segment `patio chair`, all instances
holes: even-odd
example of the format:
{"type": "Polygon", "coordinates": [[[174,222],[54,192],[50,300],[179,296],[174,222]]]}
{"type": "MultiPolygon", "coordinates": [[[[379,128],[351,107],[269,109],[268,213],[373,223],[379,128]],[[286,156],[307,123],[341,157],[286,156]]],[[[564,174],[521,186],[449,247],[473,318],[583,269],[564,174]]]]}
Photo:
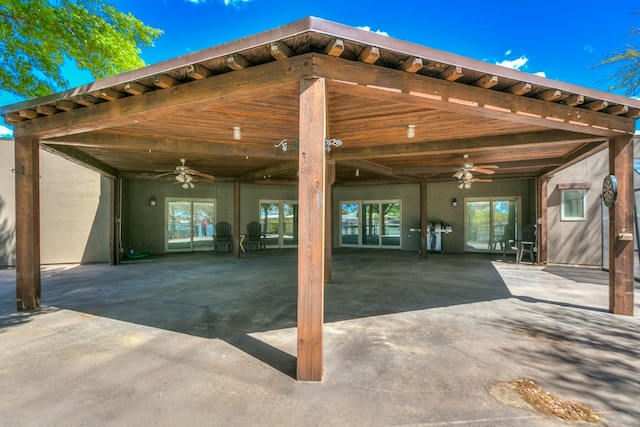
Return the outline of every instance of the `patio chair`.
{"type": "Polygon", "coordinates": [[[214,248],[217,253],[220,249],[220,246],[226,246],[228,251],[231,252],[232,248],[232,244],[231,225],[227,222],[218,222],[215,226],[214,244],[214,248]]]}
{"type": "Polygon", "coordinates": [[[253,246],[256,245],[258,250],[265,248],[262,232],[262,225],[258,222],[253,221],[247,224],[246,228],[247,230],[247,234],[246,236],[248,244],[247,247],[248,251],[251,251],[253,246]]]}
{"type": "Polygon", "coordinates": [[[522,261],[522,257],[525,252],[529,255],[532,264],[535,264],[535,258],[536,234],[536,225],[530,224],[523,228],[522,239],[518,241],[516,257],[516,263],[520,263],[522,261]]]}

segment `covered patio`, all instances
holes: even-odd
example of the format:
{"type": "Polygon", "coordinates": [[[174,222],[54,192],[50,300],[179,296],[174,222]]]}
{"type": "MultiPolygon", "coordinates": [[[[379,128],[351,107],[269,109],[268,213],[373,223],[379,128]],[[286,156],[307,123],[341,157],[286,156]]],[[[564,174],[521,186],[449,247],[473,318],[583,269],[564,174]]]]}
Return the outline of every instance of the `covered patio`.
{"type": "MultiPolygon", "coordinates": [[[[610,211],[609,311],[633,316],[633,212],[632,139],[640,101],[546,79],[315,18],[309,18],[275,29],[61,93],[2,108],[6,122],[13,123],[16,146],[16,286],[18,311],[41,306],[41,280],[39,250],[39,212],[38,149],[42,147],[112,177],[111,262],[118,265],[123,255],[122,235],[136,216],[136,200],[126,190],[156,178],[158,171],[174,169],[178,158],[187,158],[190,168],[214,177],[210,188],[215,188],[223,214],[233,225],[235,258],[240,258],[241,229],[258,208],[242,202],[247,193],[265,184],[295,189],[298,203],[297,284],[297,378],[304,380],[321,380],[323,369],[324,283],[333,281],[332,256],[337,226],[333,193],[339,188],[411,183],[419,186],[419,201],[413,210],[419,227],[421,254],[426,254],[427,216],[437,208],[428,204],[430,186],[444,181],[459,185],[452,176],[465,154],[476,164],[495,165],[492,185],[499,186],[524,179],[533,184],[533,196],[526,199],[526,218],[538,226],[538,260],[546,261],[546,181],[554,172],[606,147],[610,150],[610,174],[615,176],[616,191],[610,211]]],[[[463,188],[475,181],[459,180],[463,188]]]]}
{"type": "Polygon", "coordinates": [[[485,255],[435,254],[423,262],[408,252],[337,250],[333,257],[334,282],[325,287],[325,379],[314,388],[296,381],[296,250],[254,252],[238,260],[223,254],[202,253],[153,256],[114,268],[106,265],[65,265],[45,267],[42,272],[44,305],[40,310],[16,312],[11,300],[15,270],[0,270],[0,335],[1,383],[10,386],[0,404],[0,413],[6,425],[156,424],[293,425],[426,425],[561,426],[567,423],[535,412],[513,396],[494,394],[493,385],[516,378],[530,378],[549,391],[572,401],[585,403],[602,415],[605,425],[632,425],[639,417],[637,379],[640,373],[638,348],[640,317],[610,316],[607,305],[607,273],[595,269],[519,264],[485,255]]]}

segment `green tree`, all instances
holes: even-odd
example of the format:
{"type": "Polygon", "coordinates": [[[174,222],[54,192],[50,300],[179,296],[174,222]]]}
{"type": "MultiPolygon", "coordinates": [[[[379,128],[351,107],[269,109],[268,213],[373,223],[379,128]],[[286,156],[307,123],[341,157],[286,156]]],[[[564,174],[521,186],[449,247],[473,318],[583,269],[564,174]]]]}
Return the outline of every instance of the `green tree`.
{"type": "MultiPolygon", "coordinates": [[[[598,64],[599,66],[613,64],[618,65],[618,69],[609,79],[615,83],[609,90],[622,89],[627,96],[637,96],[640,92],[640,51],[628,43],[624,49],[612,53],[606,58],[598,64]]],[[[630,39],[640,35],[640,27],[632,27],[628,36],[630,39]]]]}
{"type": "Polygon", "coordinates": [[[29,98],[42,96],[67,87],[69,83],[62,74],[61,67],[69,60],[74,61],[79,69],[89,70],[96,80],[141,67],[145,65],[140,56],[141,49],[150,46],[163,32],[145,25],[131,14],[121,12],[103,0],[0,0],[0,88],[19,97],[29,98]]]}

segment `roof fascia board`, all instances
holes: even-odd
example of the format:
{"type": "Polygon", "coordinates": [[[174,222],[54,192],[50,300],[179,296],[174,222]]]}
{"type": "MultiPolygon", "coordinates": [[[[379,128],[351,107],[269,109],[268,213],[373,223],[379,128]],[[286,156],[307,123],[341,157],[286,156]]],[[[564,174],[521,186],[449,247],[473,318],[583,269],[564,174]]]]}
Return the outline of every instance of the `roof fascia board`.
{"type": "Polygon", "coordinates": [[[108,88],[117,85],[135,81],[165,73],[186,66],[229,55],[308,32],[313,32],[339,38],[347,39],[353,42],[376,46],[380,48],[409,56],[414,56],[479,72],[560,90],[610,102],[640,108],[640,101],[630,98],[558,81],[443,51],[314,17],[309,17],[263,32],[218,45],[152,65],[54,94],[5,106],[0,109],[0,115],[3,115],[42,104],[49,103],[86,93],[108,88]]]}

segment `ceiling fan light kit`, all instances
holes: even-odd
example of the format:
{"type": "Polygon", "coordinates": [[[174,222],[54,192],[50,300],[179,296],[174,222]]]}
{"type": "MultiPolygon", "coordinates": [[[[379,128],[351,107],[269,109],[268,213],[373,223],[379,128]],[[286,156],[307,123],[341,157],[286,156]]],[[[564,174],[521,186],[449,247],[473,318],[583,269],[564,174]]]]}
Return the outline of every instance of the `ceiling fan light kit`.
{"type": "Polygon", "coordinates": [[[463,189],[470,189],[473,182],[492,182],[492,179],[484,179],[474,178],[473,172],[491,175],[495,173],[494,169],[498,169],[498,165],[485,165],[477,166],[468,161],[468,154],[463,154],[463,162],[460,167],[456,170],[452,176],[458,180],[458,188],[463,189]]]}
{"type": "Polygon", "coordinates": [[[156,178],[160,178],[169,175],[175,175],[176,182],[182,184],[181,187],[185,189],[190,189],[194,188],[197,181],[196,177],[204,178],[212,181],[215,177],[211,175],[204,173],[198,171],[186,166],[186,158],[180,158],[181,165],[176,166],[174,171],[169,172],[156,175],[156,178]]]}

